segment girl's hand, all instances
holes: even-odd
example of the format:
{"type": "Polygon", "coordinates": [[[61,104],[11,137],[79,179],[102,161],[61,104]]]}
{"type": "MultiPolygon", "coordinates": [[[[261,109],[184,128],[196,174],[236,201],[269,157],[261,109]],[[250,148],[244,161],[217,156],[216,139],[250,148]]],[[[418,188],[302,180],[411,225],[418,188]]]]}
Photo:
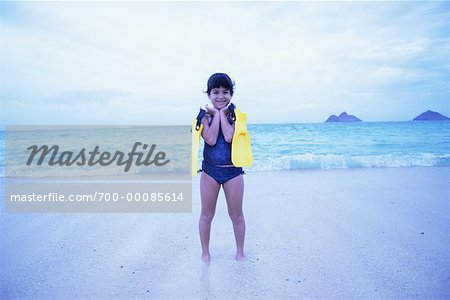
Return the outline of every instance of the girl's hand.
{"type": "Polygon", "coordinates": [[[229,112],[228,107],[225,107],[221,109],[220,112],[221,113],[226,116],[229,112]]]}
{"type": "Polygon", "coordinates": [[[211,115],[212,116],[213,116],[220,111],[218,110],[213,107],[209,107],[208,104],[205,106],[206,112],[206,113],[211,115]]]}

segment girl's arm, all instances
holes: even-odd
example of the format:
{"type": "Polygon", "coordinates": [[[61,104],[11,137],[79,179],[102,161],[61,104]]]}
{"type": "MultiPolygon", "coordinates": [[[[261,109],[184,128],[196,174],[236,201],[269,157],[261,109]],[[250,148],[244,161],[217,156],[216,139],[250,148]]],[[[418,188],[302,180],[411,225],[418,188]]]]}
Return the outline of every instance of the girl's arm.
{"type": "Polygon", "coordinates": [[[207,108],[207,112],[208,114],[202,119],[202,123],[204,127],[202,132],[202,136],[205,141],[208,145],[213,146],[216,144],[218,135],[219,128],[220,116],[219,111],[218,111],[214,109],[208,109],[208,106],[207,108]]]}
{"type": "Polygon", "coordinates": [[[229,124],[227,116],[228,112],[228,108],[224,108],[219,111],[220,117],[220,123],[223,135],[224,135],[224,138],[227,143],[231,143],[233,138],[234,132],[234,123],[231,125],[229,124]]]}

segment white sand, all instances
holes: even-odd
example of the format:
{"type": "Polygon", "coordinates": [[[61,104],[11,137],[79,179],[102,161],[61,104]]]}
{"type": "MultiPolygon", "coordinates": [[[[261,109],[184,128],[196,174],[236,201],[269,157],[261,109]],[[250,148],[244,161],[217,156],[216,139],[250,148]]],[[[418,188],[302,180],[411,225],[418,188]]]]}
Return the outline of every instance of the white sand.
{"type": "Polygon", "coordinates": [[[234,239],[222,193],[213,224],[211,246],[212,260],[209,266],[201,262],[197,223],[199,213],[198,192],[198,177],[194,181],[194,205],[192,214],[1,214],[1,299],[18,298],[62,299],[81,298],[194,298],[207,299],[240,298],[268,299],[279,298],[450,298],[450,168],[425,168],[408,168],[252,173],[246,174],[245,211],[247,226],[246,251],[248,259],[244,262],[234,262],[234,239]]]}

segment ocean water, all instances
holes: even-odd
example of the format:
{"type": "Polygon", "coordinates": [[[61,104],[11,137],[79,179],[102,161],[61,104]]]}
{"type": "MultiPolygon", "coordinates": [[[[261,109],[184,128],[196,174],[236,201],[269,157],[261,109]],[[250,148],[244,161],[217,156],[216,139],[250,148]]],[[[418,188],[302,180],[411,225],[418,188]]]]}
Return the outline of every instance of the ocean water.
{"type": "Polygon", "coordinates": [[[450,166],[450,122],[374,122],[340,123],[255,125],[249,126],[254,154],[254,169],[267,171],[280,170],[315,169],[356,168],[392,167],[437,166],[450,166]]]}
{"type": "MultiPolygon", "coordinates": [[[[254,158],[254,164],[247,171],[269,171],[315,169],[357,168],[411,167],[420,166],[433,167],[450,166],[450,122],[375,122],[296,124],[248,124],[251,139],[254,158]]],[[[141,128],[129,128],[125,130],[110,128],[75,134],[69,130],[65,131],[58,131],[58,137],[64,139],[67,135],[67,140],[74,145],[74,150],[83,144],[94,144],[106,136],[113,140],[111,148],[118,147],[128,141],[131,136],[152,140],[152,135],[141,128]]],[[[40,167],[29,168],[19,161],[24,160],[25,154],[7,163],[18,166],[9,166],[8,170],[13,173],[6,176],[23,176],[34,172],[46,175],[40,167]]],[[[159,144],[164,140],[169,141],[171,136],[184,135],[190,135],[188,125],[176,129],[165,131],[157,139],[159,144]]],[[[5,177],[5,132],[0,130],[0,176],[5,177]]],[[[90,176],[106,175],[104,172],[113,172],[109,175],[116,175],[122,172],[120,168],[110,169],[98,168],[90,168],[90,176]]],[[[166,146],[171,144],[178,153],[190,148],[177,143],[173,143],[173,138],[166,146]]],[[[49,144],[48,136],[40,134],[41,142],[49,144]]],[[[78,176],[72,171],[67,174],[61,168],[61,175],[78,176]]],[[[28,145],[25,138],[17,143],[23,142],[24,149],[28,145]]],[[[29,136],[36,138],[36,132],[28,132],[29,136]]],[[[143,169],[135,168],[133,172],[139,174],[143,169]]],[[[188,157],[189,153],[184,153],[181,157],[188,157]]],[[[198,157],[201,159],[201,150],[198,157]]]]}

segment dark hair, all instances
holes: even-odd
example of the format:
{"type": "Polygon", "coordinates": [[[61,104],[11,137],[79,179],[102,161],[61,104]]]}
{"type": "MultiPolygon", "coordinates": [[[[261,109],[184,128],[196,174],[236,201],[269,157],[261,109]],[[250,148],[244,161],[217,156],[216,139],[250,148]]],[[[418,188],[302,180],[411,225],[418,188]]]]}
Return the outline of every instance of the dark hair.
{"type": "Polygon", "coordinates": [[[208,79],[207,86],[207,94],[210,95],[211,90],[215,88],[223,87],[230,90],[231,97],[233,94],[233,88],[235,84],[227,74],[223,73],[215,73],[208,79]]]}

